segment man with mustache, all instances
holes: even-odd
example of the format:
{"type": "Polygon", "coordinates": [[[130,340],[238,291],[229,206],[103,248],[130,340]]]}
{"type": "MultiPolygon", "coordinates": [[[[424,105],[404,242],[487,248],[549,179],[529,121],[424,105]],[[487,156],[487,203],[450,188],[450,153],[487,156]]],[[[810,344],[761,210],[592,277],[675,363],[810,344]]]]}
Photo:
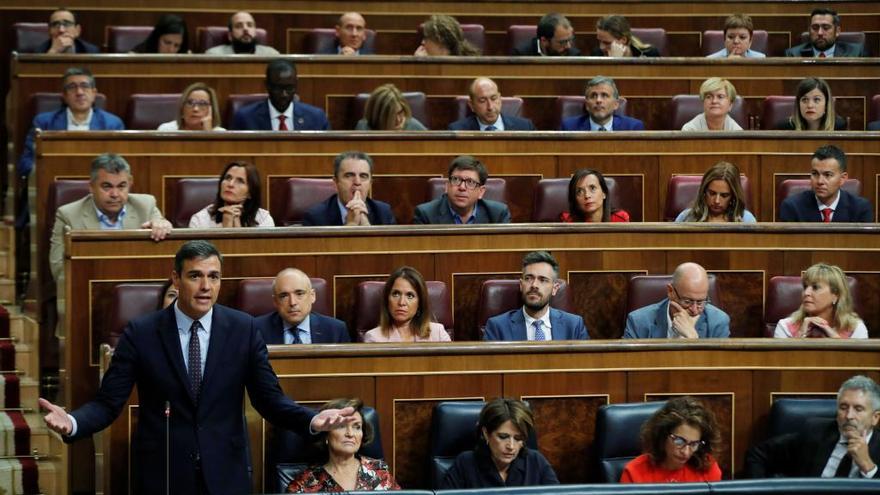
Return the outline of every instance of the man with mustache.
{"type": "Polygon", "coordinates": [[[820,58],[843,57],[868,57],[864,44],[855,44],[836,41],[841,32],[841,18],[835,10],[825,7],[821,7],[812,10],[809,29],[809,42],[794,46],[785,51],[785,57],[815,57],[820,58]]]}
{"type": "Polygon", "coordinates": [[[522,260],[522,275],[520,281],[520,290],[524,306],[490,318],[487,322],[484,340],[491,341],[518,341],[531,340],[535,341],[558,340],[588,340],[589,336],[582,317],[550,307],[550,299],[559,291],[560,283],[558,278],[559,266],[551,254],[545,251],[536,251],[527,254],[522,260]]]}
{"type": "Polygon", "coordinates": [[[228,22],[228,36],[229,44],[215,46],[205,51],[206,55],[252,54],[260,56],[269,56],[278,55],[279,53],[275,48],[266,45],[258,44],[256,35],[257,29],[255,20],[251,14],[247,12],[242,11],[236,13],[231,16],[228,22]]]}

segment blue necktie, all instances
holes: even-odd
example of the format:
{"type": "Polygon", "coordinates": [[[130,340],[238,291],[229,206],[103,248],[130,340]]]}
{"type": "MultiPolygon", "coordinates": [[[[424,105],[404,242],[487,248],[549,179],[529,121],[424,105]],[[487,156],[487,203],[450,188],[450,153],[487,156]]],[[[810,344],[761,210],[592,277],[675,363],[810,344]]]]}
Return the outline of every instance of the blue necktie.
{"type": "Polygon", "coordinates": [[[302,344],[299,334],[300,329],[297,327],[290,327],[288,330],[291,334],[293,338],[292,344],[302,344]]]}
{"type": "Polygon", "coordinates": [[[496,131],[497,129],[494,125],[490,125],[485,128],[485,131],[496,131]]]}
{"type": "Polygon", "coordinates": [[[542,328],[543,322],[540,320],[536,320],[532,323],[535,329],[535,336],[534,341],[545,341],[546,337],[544,332],[542,328]]]}

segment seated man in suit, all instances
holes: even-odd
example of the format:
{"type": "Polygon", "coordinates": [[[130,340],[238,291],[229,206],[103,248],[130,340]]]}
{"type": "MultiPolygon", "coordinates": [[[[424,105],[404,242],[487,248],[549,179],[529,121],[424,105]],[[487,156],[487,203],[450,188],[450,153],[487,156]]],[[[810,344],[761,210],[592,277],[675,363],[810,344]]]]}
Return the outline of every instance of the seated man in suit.
{"type": "Polygon", "coordinates": [[[745,478],[790,477],[852,478],[880,478],[877,464],[880,460],[880,435],[876,430],[880,416],[880,386],[869,377],[858,375],[850,378],[843,383],[838,391],[836,421],[823,418],[810,418],[797,432],[774,437],[753,446],[747,452],[745,460],[745,478]]]}
{"type": "Polygon", "coordinates": [[[36,53],[59,54],[91,54],[100,53],[100,48],[79,38],[81,31],[81,26],[77,21],[75,13],[70,10],[63,8],[55,11],[51,14],[48,22],[50,38],[37,47],[36,53]]]}
{"type": "Polygon", "coordinates": [[[863,198],[851,194],[841,188],[848,178],[845,152],[833,145],[825,145],[816,150],[811,159],[811,189],[789,197],[782,202],[780,209],[780,221],[788,222],[872,222],[874,217],[871,203],[863,198]]]}
{"type": "Polygon", "coordinates": [[[522,276],[520,280],[520,290],[524,306],[490,318],[487,322],[484,340],[491,341],[513,341],[532,340],[536,341],[555,340],[585,340],[589,338],[582,316],[569,313],[550,307],[550,299],[559,289],[558,273],[559,266],[556,260],[547,251],[536,251],[527,254],[522,261],[522,276]]]}
{"type": "Polygon", "coordinates": [[[233,117],[232,129],[239,130],[291,131],[308,130],[329,130],[330,126],[326,115],[323,110],[299,101],[294,101],[297,87],[297,74],[295,65],[290,61],[283,59],[272,60],[267,66],[265,85],[268,92],[268,99],[255,102],[240,108],[233,117]]]}
{"type": "Polygon", "coordinates": [[[279,55],[279,52],[274,48],[270,46],[264,45],[258,43],[256,34],[257,28],[255,20],[250,13],[242,11],[234,13],[229,19],[228,24],[228,39],[230,43],[212,47],[205,51],[206,55],[252,54],[260,56],[268,56],[279,55]]]}
{"type": "Polygon", "coordinates": [[[522,45],[514,47],[511,54],[515,56],[579,56],[580,52],[574,45],[575,36],[573,27],[566,17],[558,13],[550,13],[543,16],[537,24],[537,36],[522,45]]]}
{"type": "Polygon", "coordinates": [[[352,55],[371,54],[373,53],[365,51],[363,46],[366,38],[366,22],[363,16],[356,12],[349,12],[343,14],[339,17],[335,26],[336,36],[336,50],[334,53],[341,55],[352,55]]]}
{"type": "Polygon", "coordinates": [[[463,155],[454,159],[449,166],[446,193],[434,200],[418,205],[415,211],[414,224],[465,224],[510,223],[511,217],[507,204],[495,201],[482,199],[486,191],[486,182],[488,178],[488,170],[476,157],[463,155]]]}
{"type": "Polygon", "coordinates": [[[820,58],[841,57],[868,57],[864,44],[855,44],[837,41],[837,38],[841,32],[840,17],[835,10],[825,7],[820,7],[813,10],[811,14],[809,30],[809,42],[800,44],[785,50],[785,57],[816,57],[820,58]]]}
{"type": "Polygon", "coordinates": [[[448,126],[448,130],[459,131],[490,131],[513,130],[536,130],[535,126],[530,120],[502,114],[502,97],[496,83],[488,78],[481,77],[474,80],[469,87],[469,95],[468,106],[474,114],[452,123],[448,126]]]}
{"type": "Polygon", "coordinates": [[[351,341],[344,322],[312,311],[312,306],[316,298],[315,291],[308,276],[300,270],[293,268],[287,268],[278,273],[272,285],[274,312],[255,318],[254,323],[261,333],[266,344],[291,344],[346,343],[351,341]]]}
{"type": "Polygon", "coordinates": [[[587,83],[585,91],[585,114],[564,119],[560,129],[564,131],[611,131],[646,130],[643,122],[634,118],[613,114],[619,108],[619,93],[614,80],[610,77],[596,76],[587,83]]]}
{"type": "Polygon", "coordinates": [[[372,158],[368,154],[357,151],[348,151],[338,154],[334,161],[334,180],[338,192],[326,200],[311,207],[304,215],[302,225],[307,226],[325,226],[386,225],[395,224],[396,220],[388,204],[370,198],[373,166],[372,158]]]}
{"type": "Polygon", "coordinates": [[[728,338],[730,334],[729,327],[730,318],[727,314],[710,303],[708,297],[709,286],[708,275],[703,267],[695,263],[683,263],[677,267],[673,274],[672,283],[667,285],[667,297],[661,301],[635,310],[627,316],[623,338],[680,338],[693,339],[716,338],[728,338]]]}

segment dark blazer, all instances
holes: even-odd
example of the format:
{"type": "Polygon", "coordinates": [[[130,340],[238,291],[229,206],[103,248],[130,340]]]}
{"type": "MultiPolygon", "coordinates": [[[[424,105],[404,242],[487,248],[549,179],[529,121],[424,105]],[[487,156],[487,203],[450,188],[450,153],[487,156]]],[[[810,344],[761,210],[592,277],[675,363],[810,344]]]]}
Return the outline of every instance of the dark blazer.
{"type": "MultiPolygon", "coordinates": [[[[527,334],[522,306],[504,313],[494,316],[487,321],[484,340],[489,341],[527,341],[527,334]]],[[[565,312],[551,307],[550,312],[551,331],[554,340],[589,340],[589,335],[581,316],[565,312]]]]}
{"type": "MultiPolygon", "coordinates": [[[[667,338],[667,316],[669,301],[667,297],[657,303],[640,308],[631,312],[627,317],[623,338],[667,338]]],[[[699,338],[726,338],[730,336],[729,326],[730,318],[725,312],[711,304],[707,304],[703,312],[698,319],[695,325],[699,338]]]]}
{"type": "Polygon", "coordinates": [[[440,489],[461,489],[503,487],[553,485],[559,484],[557,477],[550,464],[539,451],[524,447],[510,465],[506,481],[501,479],[496,467],[487,451],[488,447],[479,447],[475,450],[467,451],[459,454],[441,482],[440,489]]]}
{"type": "MultiPolygon", "coordinates": [[[[838,41],[835,44],[835,50],[834,57],[868,57],[864,44],[855,44],[838,41]]],[[[814,57],[814,52],[811,43],[808,42],[786,49],[785,54],[786,57],[814,57]]]]}
{"type": "MultiPolygon", "coordinates": [[[[99,47],[78,38],[74,40],[75,53],[80,54],[95,54],[100,53],[99,47]]],[[[35,53],[47,53],[51,46],[52,41],[51,38],[37,46],[35,53]]]]}
{"type": "MultiPolygon", "coordinates": [[[[533,37],[531,40],[518,46],[513,48],[511,55],[516,56],[542,56],[538,51],[537,45],[539,37],[533,37]]],[[[572,45],[565,56],[580,56],[580,51],[572,45]]]]}
{"type": "MultiPolygon", "coordinates": [[[[303,226],[340,226],[344,224],[337,201],[338,195],[335,194],[326,200],[313,206],[305,213],[302,223],[303,226]]],[[[396,220],[390,206],[384,202],[367,198],[365,201],[367,205],[369,221],[371,225],[391,225],[396,224],[396,220]]]]}
{"type": "MultiPolygon", "coordinates": [[[[269,103],[268,99],[249,104],[239,109],[233,117],[232,130],[272,130],[272,124],[270,120],[269,103]]],[[[329,130],[330,126],[326,115],[322,109],[300,102],[296,101],[293,108],[294,130],[329,130]]]]}
{"type": "MultiPolygon", "coordinates": [[[[329,45],[323,46],[314,54],[320,54],[335,55],[339,54],[339,45],[338,40],[331,46],[329,45]]],[[[370,55],[375,54],[373,50],[366,47],[366,42],[358,52],[358,55],[370,55]]]]}
{"type": "MultiPolygon", "coordinates": [[[[644,123],[640,120],[626,116],[613,115],[612,122],[612,131],[632,131],[645,130],[644,123]]],[[[590,114],[583,114],[583,115],[571,117],[564,119],[559,130],[566,131],[591,131],[590,118],[590,114]]]]}
{"type": "MultiPolygon", "coordinates": [[[[746,478],[791,477],[820,477],[840,436],[836,420],[825,418],[810,418],[805,423],[801,431],[770,438],[749,448],[746,455],[744,473],[746,478]]],[[[868,447],[871,458],[876,462],[880,459],[880,431],[875,429],[868,447]]],[[[880,469],[874,477],[880,479],[880,469]]]]}
{"type": "MultiPolygon", "coordinates": [[[[795,130],[795,126],[791,116],[778,124],[776,127],[777,130],[795,130]]],[[[834,130],[847,130],[847,123],[845,118],[839,115],[835,116],[834,130]]]]}
{"type": "MultiPolygon", "coordinates": [[[[314,344],[333,343],[350,343],[350,337],[344,322],[315,312],[310,312],[309,317],[311,340],[314,344]]],[[[260,331],[263,339],[267,345],[279,345],[284,344],[284,322],[276,310],[272,312],[261,316],[254,319],[254,324],[260,331]]]]}
{"type": "MultiPolygon", "coordinates": [[[[35,130],[38,128],[42,130],[67,130],[67,106],[65,105],[58,110],[38,114],[34,119],[30,130],[26,138],[22,152],[18,162],[17,169],[20,176],[26,176],[30,174],[33,168],[34,158],[34,151],[35,130]]],[[[93,115],[89,126],[90,130],[124,130],[124,124],[118,116],[97,108],[93,108],[93,115]]]]}
{"type": "MultiPolygon", "coordinates": [[[[822,222],[823,218],[818,209],[816,197],[811,189],[785,199],[781,205],[779,219],[783,222],[822,222]]],[[[832,222],[873,222],[873,210],[869,201],[861,197],[855,196],[841,189],[839,202],[832,216],[832,222]]]]}
{"type": "Polygon", "coordinates": [[[867,124],[867,130],[872,131],[880,131],[880,120],[876,120],[878,121],[874,121],[867,124]]]}
{"type": "MultiPolygon", "coordinates": [[[[502,114],[501,117],[506,131],[524,131],[537,130],[531,120],[502,114]]],[[[473,114],[449,124],[448,130],[457,131],[480,131],[480,126],[476,116],[473,114]]]]}
{"type": "MultiPolygon", "coordinates": [[[[659,57],[662,55],[656,47],[652,46],[643,51],[633,46],[631,46],[632,57],[659,57]]],[[[591,51],[590,56],[606,56],[604,52],[600,48],[596,48],[591,51]]]]}
{"type": "Polygon", "coordinates": [[[219,305],[214,305],[210,340],[199,401],[195,403],[189,388],[189,379],[184,363],[173,305],[130,321],[119,341],[110,365],[95,399],[71,413],[77,423],[77,434],[64,440],[71,441],[90,436],[111,424],[117,417],[136,384],[139,397],[138,425],[132,450],[138,459],[139,475],[133,484],[142,493],[166,493],[166,427],[165,404],[170,402],[170,466],[171,494],[197,494],[196,464],[200,464],[205,485],[210,494],[238,494],[250,492],[248,436],[242,410],[245,388],[253,405],[260,414],[274,425],[309,436],[309,425],[314,413],[285,396],[269,363],[266,346],[251,317],[245,313],[219,305]]]}
{"type": "MultiPolygon", "coordinates": [[[[415,210],[413,224],[453,224],[454,222],[451,212],[447,194],[443,194],[440,198],[418,205],[415,210]]],[[[476,205],[476,223],[480,224],[503,223],[511,223],[511,216],[507,205],[497,201],[479,199],[476,205]]]]}

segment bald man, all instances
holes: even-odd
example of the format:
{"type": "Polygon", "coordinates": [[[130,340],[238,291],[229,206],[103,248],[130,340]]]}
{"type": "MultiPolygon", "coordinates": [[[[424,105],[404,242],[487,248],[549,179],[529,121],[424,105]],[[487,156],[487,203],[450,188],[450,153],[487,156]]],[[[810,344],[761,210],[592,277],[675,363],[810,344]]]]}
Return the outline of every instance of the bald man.
{"type": "Polygon", "coordinates": [[[356,12],[348,12],[343,14],[339,17],[335,26],[336,45],[334,53],[342,55],[351,55],[372,54],[372,51],[363,46],[367,35],[366,22],[363,16],[356,12]]]}
{"type": "Polygon", "coordinates": [[[492,79],[480,77],[476,79],[470,84],[468,106],[473,113],[464,118],[449,124],[448,129],[454,131],[520,131],[537,130],[531,120],[503,114],[502,109],[502,96],[496,83],[492,79]]]}
{"type": "Polygon", "coordinates": [[[729,327],[730,318],[727,314],[710,303],[708,297],[709,286],[708,275],[703,267],[695,263],[683,263],[674,270],[672,283],[667,285],[667,297],[660,302],[637,309],[628,315],[623,338],[680,338],[693,339],[716,338],[728,338],[730,334],[729,327]]]}
{"type": "Polygon", "coordinates": [[[315,291],[308,276],[299,269],[287,268],[278,273],[272,285],[274,311],[255,319],[255,325],[260,331],[266,343],[272,345],[280,344],[347,343],[350,339],[345,323],[337,319],[319,314],[311,311],[316,298],[315,291]]]}

